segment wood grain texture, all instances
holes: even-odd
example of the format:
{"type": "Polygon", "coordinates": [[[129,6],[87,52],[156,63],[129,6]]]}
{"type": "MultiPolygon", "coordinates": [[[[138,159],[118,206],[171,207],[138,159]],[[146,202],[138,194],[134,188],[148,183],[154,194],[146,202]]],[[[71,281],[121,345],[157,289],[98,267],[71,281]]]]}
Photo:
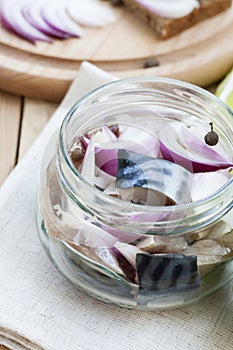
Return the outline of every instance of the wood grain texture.
{"type": "Polygon", "coordinates": [[[8,175],[15,165],[17,160],[18,140],[20,129],[21,102],[21,98],[6,93],[0,92],[0,185],[8,175]]]}
{"type": "Polygon", "coordinates": [[[25,98],[22,119],[20,139],[19,146],[19,150],[18,161],[20,161],[28,149],[37,137],[49,120],[53,113],[57,109],[58,104],[42,100],[37,100],[29,98],[25,98]]]}
{"type": "Polygon", "coordinates": [[[42,100],[36,100],[29,98],[24,99],[19,97],[2,92],[0,92],[0,186],[5,179],[7,177],[18,161],[20,161],[28,149],[44,127],[57,107],[57,103],[54,103],[42,100]]]}
{"type": "Polygon", "coordinates": [[[118,21],[101,29],[86,29],[86,34],[80,39],[71,39],[64,41],[55,40],[53,44],[39,43],[35,46],[11,34],[4,29],[0,27],[0,88],[15,93],[38,98],[43,98],[54,101],[60,101],[63,97],[83,60],[87,60],[108,71],[120,78],[124,77],[152,75],[171,77],[185,80],[203,86],[210,84],[222,78],[233,65],[233,44],[231,46],[233,30],[233,8],[213,18],[207,20],[166,41],[159,41],[151,30],[123,8],[115,9],[118,17],[118,21]],[[144,69],[145,61],[152,57],[156,57],[160,66],[144,69]]]}

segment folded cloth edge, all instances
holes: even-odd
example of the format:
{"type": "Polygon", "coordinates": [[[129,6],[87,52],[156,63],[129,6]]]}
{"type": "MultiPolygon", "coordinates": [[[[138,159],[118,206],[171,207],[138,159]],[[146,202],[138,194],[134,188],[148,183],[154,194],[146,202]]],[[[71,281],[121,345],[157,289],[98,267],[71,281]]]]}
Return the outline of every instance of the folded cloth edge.
{"type": "Polygon", "coordinates": [[[0,326],[0,344],[3,345],[12,350],[45,350],[41,346],[35,343],[34,343],[17,332],[10,329],[9,328],[0,326]]]}
{"type": "MultiPolygon", "coordinates": [[[[100,86],[116,79],[116,78],[102,70],[96,66],[84,60],[81,65],[74,80],[71,84],[66,94],[58,107],[51,117],[49,121],[26,153],[22,160],[17,165],[6,179],[0,188],[0,207],[4,208],[4,204],[8,199],[11,194],[13,194],[20,181],[25,175],[25,170],[33,160],[34,156],[38,151],[38,145],[42,144],[46,146],[46,139],[48,141],[56,129],[58,129],[62,122],[65,115],[75,102],[86,93],[100,86]]],[[[37,344],[32,340],[27,338],[16,330],[12,330],[6,325],[0,324],[0,344],[4,345],[13,350],[18,350],[22,349],[29,350],[41,350],[44,348],[37,344]]],[[[43,154],[43,148],[40,148],[40,161],[43,154]]],[[[38,184],[39,182],[39,171],[38,172],[38,184]]],[[[40,164],[37,169],[39,170],[40,164]]]]}

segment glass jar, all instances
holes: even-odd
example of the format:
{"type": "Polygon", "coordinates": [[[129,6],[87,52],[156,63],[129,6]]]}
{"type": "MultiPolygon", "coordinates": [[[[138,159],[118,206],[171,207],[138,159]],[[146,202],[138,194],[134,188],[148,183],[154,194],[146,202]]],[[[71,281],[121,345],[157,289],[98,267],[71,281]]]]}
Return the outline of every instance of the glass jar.
{"type": "Polygon", "coordinates": [[[190,203],[165,206],[141,205],[110,196],[89,183],[74,166],[69,153],[73,143],[84,135],[95,133],[104,125],[136,126],[151,133],[175,121],[185,126],[208,131],[209,122],[213,122],[221,145],[232,162],[233,124],[232,112],[217,98],[205,90],[180,81],[162,78],[132,78],[109,83],[87,94],[72,107],[66,116],[60,129],[50,141],[42,163],[39,197],[38,224],[39,235],[46,252],[57,269],[75,285],[96,298],[125,307],[150,310],[174,308],[193,303],[215,291],[230,281],[233,277],[233,235],[232,230],[233,180],[230,176],[226,184],[207,197],[190,203]],[[153,250],[141,251],[142,244],[153,242],[153,250]],[[123,247],[123,253],[115,247],[123,247]],[[132,263],[132,255],[136,259],[132,263]]]}

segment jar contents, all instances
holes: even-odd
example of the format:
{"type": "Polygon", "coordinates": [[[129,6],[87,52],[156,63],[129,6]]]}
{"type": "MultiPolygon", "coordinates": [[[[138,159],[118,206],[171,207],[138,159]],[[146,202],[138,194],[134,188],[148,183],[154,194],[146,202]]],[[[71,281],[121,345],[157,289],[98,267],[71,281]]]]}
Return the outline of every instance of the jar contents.
{"type": "MultiPolygon", "coordinates": [[[[232,176],[232,162],[220,144],[210,148],[199,136],[196,129],[189,128],[175,122],[165,125],[155,134],[138,127],[114,125],[109,127],[105,125],[99,130],[82,136],[73,142],[70,148],[69,155],[74,167],[88,183],[108,195],[115,197],[120,200],[142,206],[175,206],[181,204],[187,204],[211,195],[228,182],[232,176]]],[[[111,227],[93,225],[89,219],[76,215],[75,221],[65,208],[60,204],[54,202],[53,209],[55,214],[58,218],[62,218],[63,224],[72,227],[69,238],[61,236],[67,242],[78,252],[87,259],[104,268],[105,273],[115,275],[135,285],[141,291],[140,298],[149,293],[171,291],[194,291],[200,288],[200,278],[204,276],[216,266],[233,258],[233,233],[231,225],[222,220],[208,228],[196,233],[171,238],[164,236],[134,236],[120,231],[111,227]]],[[[151,221],[164,219],[152,214],[151,221]]],[[[71,204],[71,211],[75,211],[71,204]]]]}
{"type": "Polygon", "coordinates": [[[169,124],[164,124],[158,133],[152,133],[142,128],[130,126],[126,127],[112,126],[105,126],[92,134],[85,135],[74,142],[69,151],[70,157],[75,168],[90,184],[107,194],[132,203],[156,206],[183,204],[204,198],[212,194],[229,181],[233,173],[232,166],[232,160],[221,145],[210,147],[196,134],[198,130],[182,126],[177,121],[169,124]]]}
{"type": "MultiPolygon", "coordinates": [[[[93,278],[91,283],[99,289],[104,285],[110,288],[116,283],[121,285],[117,293],[122,294],[122,288],[128,288],[128,307],[148,305],[156,295],[165,298],[177,293],[177,298],[192,294],[194,298],[198,296],[206,278],[218,267],[220,268],[233,259],[233,235],[232,224],[224,218],[202,229],[182,234],[172,235],[150,234],[135,234],[125,229],[104,222],[98,223],[64,196],[55,173],[55,160],[52,160],[47,172],[47,184],[41,193],[41,207],[44,229],[48,234],[63,242],[73,262],[88,276],[86,281],[93,278]],[[133,305],[129,300],[133,298],[133,305]]],[[[204,140],[209,128],[208,122],[204,131],[193,125],[185,125],[175,120],[168,123],[159,122],[155,128],[148,129],[138,125],[104,125],[100,128],[73,139],[68,151],[69,161],[74,173],[98,191],[125,204],[136,208],[153,207],[175,208],[176,206],[187,207],[196,201],[201,201],[217,192],[233,178],[232,157],[224,147],[220,137],[216,145],[208,145],[204,140]]],[[[134,222],[150,222],[153,229],[153,222],[170,221],[167,212],[140,212],[132,212],[130,218],[134,222]]],[[[171,210],[171,218],[181,222],[183,213],[175,217],[171,210]]]]}

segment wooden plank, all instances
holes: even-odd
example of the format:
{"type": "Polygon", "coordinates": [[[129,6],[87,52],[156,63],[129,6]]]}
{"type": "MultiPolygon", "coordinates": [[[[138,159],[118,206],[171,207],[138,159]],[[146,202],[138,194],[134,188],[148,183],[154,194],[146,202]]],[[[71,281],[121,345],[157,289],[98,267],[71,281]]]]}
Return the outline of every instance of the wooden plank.
{"type": "Polygon", "coordinates": [[[42,100],[38,100],[30,98],[24,98],[24,105],[22,118],[21,131],[19,146],[19,150],[18,161],[22,159],[23,156],[26,152],[30,146],[37,137],[59,104],[42,100]]]}
{"type": "Polygon", "coordinates": [[[6,93],[0,92],[0,186],[8,175],[15,165],[17,156],[18,137],[19,133],[20,125],[21,103],[21,98],[6,93]]]}

